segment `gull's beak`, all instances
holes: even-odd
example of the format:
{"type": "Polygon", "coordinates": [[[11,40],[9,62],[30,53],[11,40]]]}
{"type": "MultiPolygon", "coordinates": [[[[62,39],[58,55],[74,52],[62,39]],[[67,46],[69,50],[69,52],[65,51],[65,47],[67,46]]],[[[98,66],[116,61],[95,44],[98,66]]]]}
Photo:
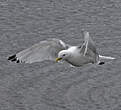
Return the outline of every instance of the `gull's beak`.
{"type": "Polygon", "coordinates": [[[61,60],[63,59],[61,58],[56,58],[56,62],[60,61],[61,60]]]}

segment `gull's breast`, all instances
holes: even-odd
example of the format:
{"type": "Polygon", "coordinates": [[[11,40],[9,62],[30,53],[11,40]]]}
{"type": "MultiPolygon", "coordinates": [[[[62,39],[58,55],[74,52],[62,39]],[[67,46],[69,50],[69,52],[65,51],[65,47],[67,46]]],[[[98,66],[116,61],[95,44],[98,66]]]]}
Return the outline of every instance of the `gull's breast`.
{"type": "Polygon", "coordinates": [[[74,56],[68,59],[67,62],[68,62],[73,65],[76,66],[82,66],[89,63],[94,63],[93,59],[90,57],[89,57],[82,55],[77,55],[79,56],[74,56]]]}
{"type": "Polygon", "coordinates": [[[75,66],[80,66],[90,63],[94,63],[94,60],[92,56],[89,56],[85,55],[85,56],[82,54],[81,54],[79,49],[75,46],[72,47],[68,49],[68,52],[71,53],[71,57],[70,57],[67,59],[66,60],[67,62],[75,66]]]}

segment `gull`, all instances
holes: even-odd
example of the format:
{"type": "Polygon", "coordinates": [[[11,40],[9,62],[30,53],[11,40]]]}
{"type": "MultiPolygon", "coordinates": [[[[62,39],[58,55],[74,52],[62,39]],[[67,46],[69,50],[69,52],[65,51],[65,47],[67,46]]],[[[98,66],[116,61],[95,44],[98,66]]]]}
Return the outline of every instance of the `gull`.
{"type": "Polygon", "coordinates": [[[83,45],[72,46],[68,44],[59,39],[53,38],[46,39],[48,40],[40,41],[39,43],[35,44],[29,48],[26,49],[21,51],[16,54],[12,55],[13,56],[8,57],[8,61],[9,60],[13,62],[20,63],[32,63],[39,62],[47,60],[50,60],[58,62],[62,60],[67,62],[73,66],[78,66],[76,67],[82,66],[86,64],[92,63],[93,64],[97,64],[101,65],[105,63],[104,60],[102,63],[101,60],[104,59],[102,60],[107,59],[111,60],[115,59],[114,57],[106,56],[99,55],[98,51],[97,50],[94,42],[87,31],[83,31],[84,41],[82,44],[83,45]]]}

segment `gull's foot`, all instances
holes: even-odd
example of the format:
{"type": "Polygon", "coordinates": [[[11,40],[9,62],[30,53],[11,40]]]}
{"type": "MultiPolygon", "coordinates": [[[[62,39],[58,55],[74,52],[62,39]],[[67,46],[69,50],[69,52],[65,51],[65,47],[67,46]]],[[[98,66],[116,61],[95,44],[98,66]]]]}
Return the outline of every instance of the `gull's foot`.
{"type": "Polygon", "coordinates": [[[104,62],[99,62],[99,64],[97,65],[102,65],[106,63],[104,62]]]}

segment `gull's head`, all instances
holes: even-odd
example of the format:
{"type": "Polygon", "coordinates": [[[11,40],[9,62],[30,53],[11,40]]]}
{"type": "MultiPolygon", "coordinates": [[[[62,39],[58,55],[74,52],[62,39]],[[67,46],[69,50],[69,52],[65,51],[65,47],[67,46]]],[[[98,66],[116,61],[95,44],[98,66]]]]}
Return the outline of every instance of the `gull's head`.
{"type": "Polygon", "coordinates": [[[65,60],[69,58],[71,54],[70,53],[68,50],[63,50],[58,53],[58,58],[56,58],[56,62],[60,61],[61,60],[65,60]]]}

